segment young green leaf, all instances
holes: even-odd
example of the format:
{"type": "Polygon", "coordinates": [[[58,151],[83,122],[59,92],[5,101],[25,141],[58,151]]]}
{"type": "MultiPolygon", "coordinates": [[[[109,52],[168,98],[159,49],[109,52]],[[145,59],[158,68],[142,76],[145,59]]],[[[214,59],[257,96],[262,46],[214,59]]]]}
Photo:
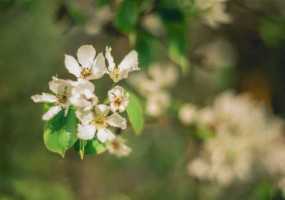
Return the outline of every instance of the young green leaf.
{"type": "Polygon", "coordinates": [[[64,110],[59,113],[52,119],[46,123],[44,130],[44,142],[48,150],[59,154],[63,157],[64,157],[66,150],[67,150],[73,146],[76,141],[77,137],[76,138],[77,120],[75,114],[74,108],[70,108],[66,116],[64,114],[64,110]]]}
{"type": "Polygon", "coordinates": [[[138,97],[134,94],[130,92],[128,92],[129,94],[129,103],[127,109],[128,118],[131,124],[133,129],[136,134],[140,134],[143,129],[144,123],[144,118],[142,105],[138,97]]]}
{"type": "Polygon", "coordinates": [[[187,72],[189,67],[189,64],[187,58],[187,48],[186,33],[186,29],[183,23],[179,23],[181,24],[173,24],[169,25],[168,29],[169,37],[168,49],[169,57],[176,63],[180,66],[183,72],[187,72]]]}
{"type": "Polygon", "coordinates": [[[118,10],[115,21],[115,26],[121,31],[127,33],[132,32],[137,22],[139,14],[139,8],[137,0],[123,0],[118,10]]]}
{"type": "Polygon", "coordinates": [[[138,52],[140,64],[144,70],[145,69],[151,64],[151,63],[154,59],[157,52],[159,52],[158,47],[159,43],[154,36],[153,36],[145,31],[143,31],[143,30],[139,32],[136,39],[136,49],[138,52]]]}
{"type": "Polygon", "coordinates": [[[182,71],[182,72],[186,73],[189,69],[189,62],[187,58],[188,41],[187,40],[187,22],[185,16],[181,10],[180,11],[179,7],[174,8],[176,7],[170,8],[172,7],[164,8],[166,7],[162,7],[159,9],[159,13],[161,17],[162,18],[167,31],[168,52],[170,59],[181,67],[182,71]]]}

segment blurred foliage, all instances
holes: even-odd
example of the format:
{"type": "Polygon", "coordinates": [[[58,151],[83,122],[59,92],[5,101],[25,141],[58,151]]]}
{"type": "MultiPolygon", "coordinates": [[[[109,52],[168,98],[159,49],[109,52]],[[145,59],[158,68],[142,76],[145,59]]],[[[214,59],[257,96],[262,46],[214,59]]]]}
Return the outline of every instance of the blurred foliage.
{"type": "MultiPolygon", "coordinates": [[[[234,88],[240,91],[246,91],[256,94],[256,87],[263,98],[270,93],[269,103],[277,114],[285,116],[285,93],[284,74],[285,36],[284,17],[281,13],[269,11],[269,7],[244,7],[234,1],[229,2],[229,9],[235,19],[231,25],[226,25],[217,31],[200,24],[193,0],[123,0],[71,1],[57,0],[53,1],[35,0],[0,0],[0,111],[0,200],[38,200],[55,199],[59,200],[86,199],[134,200],[181,199],[256,199],[260,200],[283,199],[281,192],[276,190],[270,181],[250,185],[242,184],[232,188],[220,188],[210,183],[202,183],[188,176],[186,168],[189,157],[199,147],[199,143],[213,136],[211,132],[202,128],[198,129],[186,129],[170,118],[164,117],[160,120],[146,119],[147,124],[143,133],[140,137],[128,136],[133,152],[129,158],[119,159],[107,156],[89,157],[84,161],[79,161],[74,152],[68,153],[64,160],[47,152],[42,141],[42,124],[40,120],[41,108],[33,105],[29,97],[45,88],[52,75],[64,73],[63,60],[65,52],[74,51],[79,44],[92,43],[99,49],[107,44],[113,45],[119,55],[133,47],[139,52],[141,66],[143,70],[159,60],[174,62],[186,74],[179,80],[179,84],[172,92],[175,97],[205,106],[218,92],[228,88],[234,88]],[[235,47],[239,56],[236,66],[213,69],[203,68],[201,60],[195,53],[195,48],[204,42],[220,36],[228,39],[235,47]],[[115,17],[104,24],[102,32],[96,35],[85,34],[84,26],[94,14],[94,10],[105,6],[109,6],[115,17]],[[158,36],[143,26],[143,18],[152,14],[158,16],[164,29],[158,36]],[[257,73],[264,74],[261,79],[269,87],[264,87],[253,78],[257,73]],[[244,86],[249,80],[255,87],[244,86]]],[[[103,150],[94,140],[91,144],[85,144],[92,154],[103,150]]],[[[95,87],[99,93],[105,88],[99,84],[95,87]]],[[[246,5],[246,0],[240,2],[246,5]]],[[[140,123],[137,127],[141,129],[140,123]]]]}

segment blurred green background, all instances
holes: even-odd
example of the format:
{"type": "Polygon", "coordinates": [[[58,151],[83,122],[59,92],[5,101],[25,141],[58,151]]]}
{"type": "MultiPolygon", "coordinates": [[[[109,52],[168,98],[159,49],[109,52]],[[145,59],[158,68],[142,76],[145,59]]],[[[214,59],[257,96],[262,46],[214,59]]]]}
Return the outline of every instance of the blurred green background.
{"type": "MultiPolygon", "coordinates": [[[[126,137],[133,151],[129,157],[119,159],[107,154],[91,157],[81,161],[74,152],[69,152],[64,159],[47,151],[42,140],[41,106],[34,105],[30,98],[31,95],[48,90],[47,84],[53,75],[68,77],[63,61],[65,53],[73,54],[81,44],[93,44],[99,52],[107,45],[112,45],[116,57],[120,58],[132,48],[136,48],[140,55],[140,67],[145,71],[152,62],[167,61],[175,63],[181,72],[179,82],[172,92],[174,98],[195,102],[201,105],[208,104],[216,94],[230,87],[240,92],[246,91],[265,102],[278,116],[285,116],[285,83],[284,79],[285,47],[285,6],[283,0],[251,0],[228,0],[227,9],[234,19],[231,23],[222,25],[218,28],[212,28],[204,25],[199,19],[199,15],[192,0],[97,0],[0,0],[0,181],[0,200],[89,200],[93,199],[108,200],[140,200],[176,199],[180,200],[199,199],[282,199],[281,191],[275,191],[269,183],[261,182],[252,187],[252,183],[237,185],[224,189],[209,183],[205,184],[189,176],[186,169],[190,152],[196,147],[188,133],[173,116],[163,117],[153,123],[146,123],[144,133],[138,137],[128,133],[126,137]],[[234,55],[232,59],[218,67],[207,66],[205,56],[196,51],[200,47],[217,39],[229,41],[234,55]],[[162,23],[153,27],[143,20],[150,15],[158,15],[162,23]],[[106,6],[110,8],[114,16],[104,20],[104,14],[100,12],[106,6]]],[[[97,87],[104,88],[104,84],[97,87]]]]}

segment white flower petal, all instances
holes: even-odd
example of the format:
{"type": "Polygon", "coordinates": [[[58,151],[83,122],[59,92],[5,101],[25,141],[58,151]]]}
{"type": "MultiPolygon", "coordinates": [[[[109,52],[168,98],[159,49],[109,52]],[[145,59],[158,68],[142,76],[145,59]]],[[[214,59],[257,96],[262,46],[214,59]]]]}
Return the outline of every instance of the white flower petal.
{"type": "Polygon", "coordinates": [[[119,96],[124,96],[124,94],[125,92],[123,87],[119,86],[115,86],[115,87],[108,91],[108,96],[110,101],[115,100],[113,99],[119,96]]]}
{"type": "Polygon", "coordinates": [[[56,94],[61,95],[69,96],[71,92],[72,86],[74,84],[73,81],[69,80],[59,79],[55,77],[53,77],[53,78],[49,83],[49,88],[52,92],[56,94]]]}
{"type": "Polygon", "coordinates": [[[93,125],[83,125],[79,124],[78,127],[78,135],[77,133],[78,138],[84,140],[88,140],[93,139],[95,135],[96,129],[93,125]]]}
{"type": "Polygon", "coordinates": [[[123,129],[126,129],[127,127],[127,123],[126,119],[122,117],[122,116],[117,113],[114,113],[107,118],[107,123],[111,126],[123,129]]]}
{"type": "Polygon", "coordinates": [[[69,55],[65,55],[65,66],[66,68],[69,72],[70,73],[76,76],[76,77],[80,77],[81,68],[80,67],[78,63],[74,57],[69,55]]]}
{"type": "Polygon", "coordinates": [[[106,60],[107,58],[108,65],[108,69],[110,72],[114,70],[115,66],[115,63],[111,53],[111,49],[112,51],[111,47],[106,47],[105,54],[106,60]]]}
{"type": "Polygon", "coordinates": [[[56,96],[55,96],[51,94],[45,93],[40,94],[42,95],[34,95],[31,97],[34,102],[37,103],[45,102],[49,103],[53,103],[57,101],[57,100],[56,96]]]}
{"type": "Polygon", "coordinates": [[[82,94],[86,96],[87,98],[90,97],[90,98],[93,97],[93,94],[95,90],[95,86],[91,82],[84,79],[81,79],[79,80],[73,84],[74,86],[73,90],[72,88],[72,93],[75,94],[82,94]]]}
{"type": "Polygon", "coordinates": [[[63,109],[59,106],[54,106],[50,108],[42,117],[43,120],[47,121],[51,119],[63,109]]]}
{"type": "Polygon", "coordinates": [[[128,96],[124,89],[120,86],[117,86],[112,89],[108,91],[108,96],[110,103],[110,108],[112,111],[113,112],[120,111],[118,112],[123,112],[127,107],[129,100],[128,101],[128,96]]]}
{"type": "Polygon", "coordinates": [[[77,110],[76,113],[77,118],[79,119],[82,124],[88,124],[92,121],[94,117],[92,112],[90,111],[81,110],[77,110]]]}
{"type": "Polygon", "coordinates": [[[92,67],[92,76],[91,74],[90,79],[98,79],[102,77],[107,71],[105,62],[105,58],[103,54],[104,53],[99,53],[95,60],[95,61],[92,67]]]}
{"type": "Polygon", "coordinates": [[[97,115],[101,115],[105,116],[109,113],[110,109],[107,105],[103,104],[98,104],[100,105],[97,105],[95,109],[96,109],[96,113],[97,115]]]}
{"type": "Polygon", "coordinates": [[[105,143],[105,142],[113,140],[115,137],[115,136],[110,130],[106,128],[101,128],[103,129],[99,129],[97,133],[97,137],[100,142],[105,143]]]}
{"type": "Polygon", "coordinates": [[[127,54],[119,65],[118,67],[120,70],[122,79],[123,78],[127,78],[129,72],[137,70],[139,70],[138,65],[138,53],[134,50],[133,50],[127,54]]]}
{"type": "Polygon", "coordinates": [[[95,48],[91,45],[84,45],[80,47],[77,52],[77,56],[78,60],[82,67],[86,68],[90,68],[92,65],[93,64],[96,53],[96,52],[95,48]]]}

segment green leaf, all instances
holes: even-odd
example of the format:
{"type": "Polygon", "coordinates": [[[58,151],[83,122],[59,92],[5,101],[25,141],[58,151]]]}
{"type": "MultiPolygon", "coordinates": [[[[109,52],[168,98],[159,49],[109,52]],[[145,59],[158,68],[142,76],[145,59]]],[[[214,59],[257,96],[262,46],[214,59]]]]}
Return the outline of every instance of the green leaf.
{"type": "Polygon", "coordinates": [[[284,22],[285,24],[285,18],[275,17],[268,17],[261,20],[261,25],[259,28],[259,29],[261,36],[265,43],[267,45],[270,47],[278,47],[282,46],[284,41],[285,41],[285,27],[284,22]]]}
{"type": "Polygon", "coordinates": [[[136,47],[135,47],[138,52],[139,57],[140,65],[142,69],[146,69],[151,63],[154,59],[155,55],[158,51],[157,45],[158,47],[158,41],[150,34],[144,31],[140,31],[137,36],[136,41],[136,47]]]}
{"type": "Polygon", "coordinates": [[[106,151],[106,146],[98,141],[97,139],[93,139],[93,140],[88,141],[85,147],[85,153],[88,154],[100,154],[106,151]]]}
{"type": "Polygon", "coordinates": [[[275,192],[273,187],[270,183],[263,181],[261,181],[255,188],[252,194],[252,195],[251,199],[265,200],[274,199],[274,194],[276,191],[275,192]]]}
{"type": "Polygon", "coordinates": [[[64,111],[59,112],[56,116],[46,123],[44,130],[44,142],[48,150],[59,154],[63,157],[64,157],[66,150],[67,150],[73,146],[76,141],[77,137],[76,135],[77,123],[77,118],[76,120],[75,112],[73,108],[69,108],[68,112],[66,116],[64,115],[64,111]]]}
{"type": "Polygon", "coordinates": [[[187,72],[189,69],[189,63],[187,57],[187,50],[186,29],[183,24],[170,24],[172,25],[168,25],[168,31],[169,35],[168,44],[168,52],[170,59],[171,59],[180,66],[183,72],[187,72]]]}
{"type": "Polygon", "coordinates": [[[96,4],[99,8],[100,7],[107,5],[111,3],[110,0],[96,0],[96,4]]]}
{"type": "Polygon", "coordinates": [[[199,140],[203,141],[207,141],[207,140],[212,138],[215,137],[215,133],[207,127],[203,126],[198,126],[194,136],[195,137],[199,140]]]}
{"type": "Polygon", "coordinates": [[[116,18],[115,21],[115,26],[121,31],[127,33],[129,33],[133,31],[135,27],[138,20],[139,12],[139,6],[137,0],[124,0],[121,4],[117,12],[116,18]]]}
{"type": "Polygon", "coordinates": [[[67,4],[66,5],[69,16],[71,18],[72,22],[73,22],[77,24],[82,24],[86,22],[88,18],[85,12],[80,8],[79,3],[78,3],[75,1],[67,1],[67,4]]]}
{"type": "Polygon", "coordinates": [[[185,16],[182,11],[177,8],[160,8],[159,13],[161,17],[162,18],[167,31],[167,40],[168,54],[171,60],[180,66],[182,70],[182,72],[186,73],[189,69],[189,62],[187,58],[188,43],[187,38],[187,24],[185,16]]]}
{"type": "Polygon", "coordinates": [[[136,134],[140,134],[143,129],[144,123],[144,117],[142,105],[138,97],[134,94],[130,92],[128,92],[129,96],[129,103],[127,109],[127,111],[128,117],[133,129],[136,134]]]}
{"type": "MultiPolygon", "coordinates": [[[[100,154],[106,151],[106,146],[98,141],[95,137],[94,139],[86,141],[84,141],[84,154],[87,155],[100,154]]],[[[75,151],[78,151],[76,152],[80,153],[80,149],[83,147],[80,147],[80,140],[79,140],[75,143],[74,147],[75,151]]]]}

